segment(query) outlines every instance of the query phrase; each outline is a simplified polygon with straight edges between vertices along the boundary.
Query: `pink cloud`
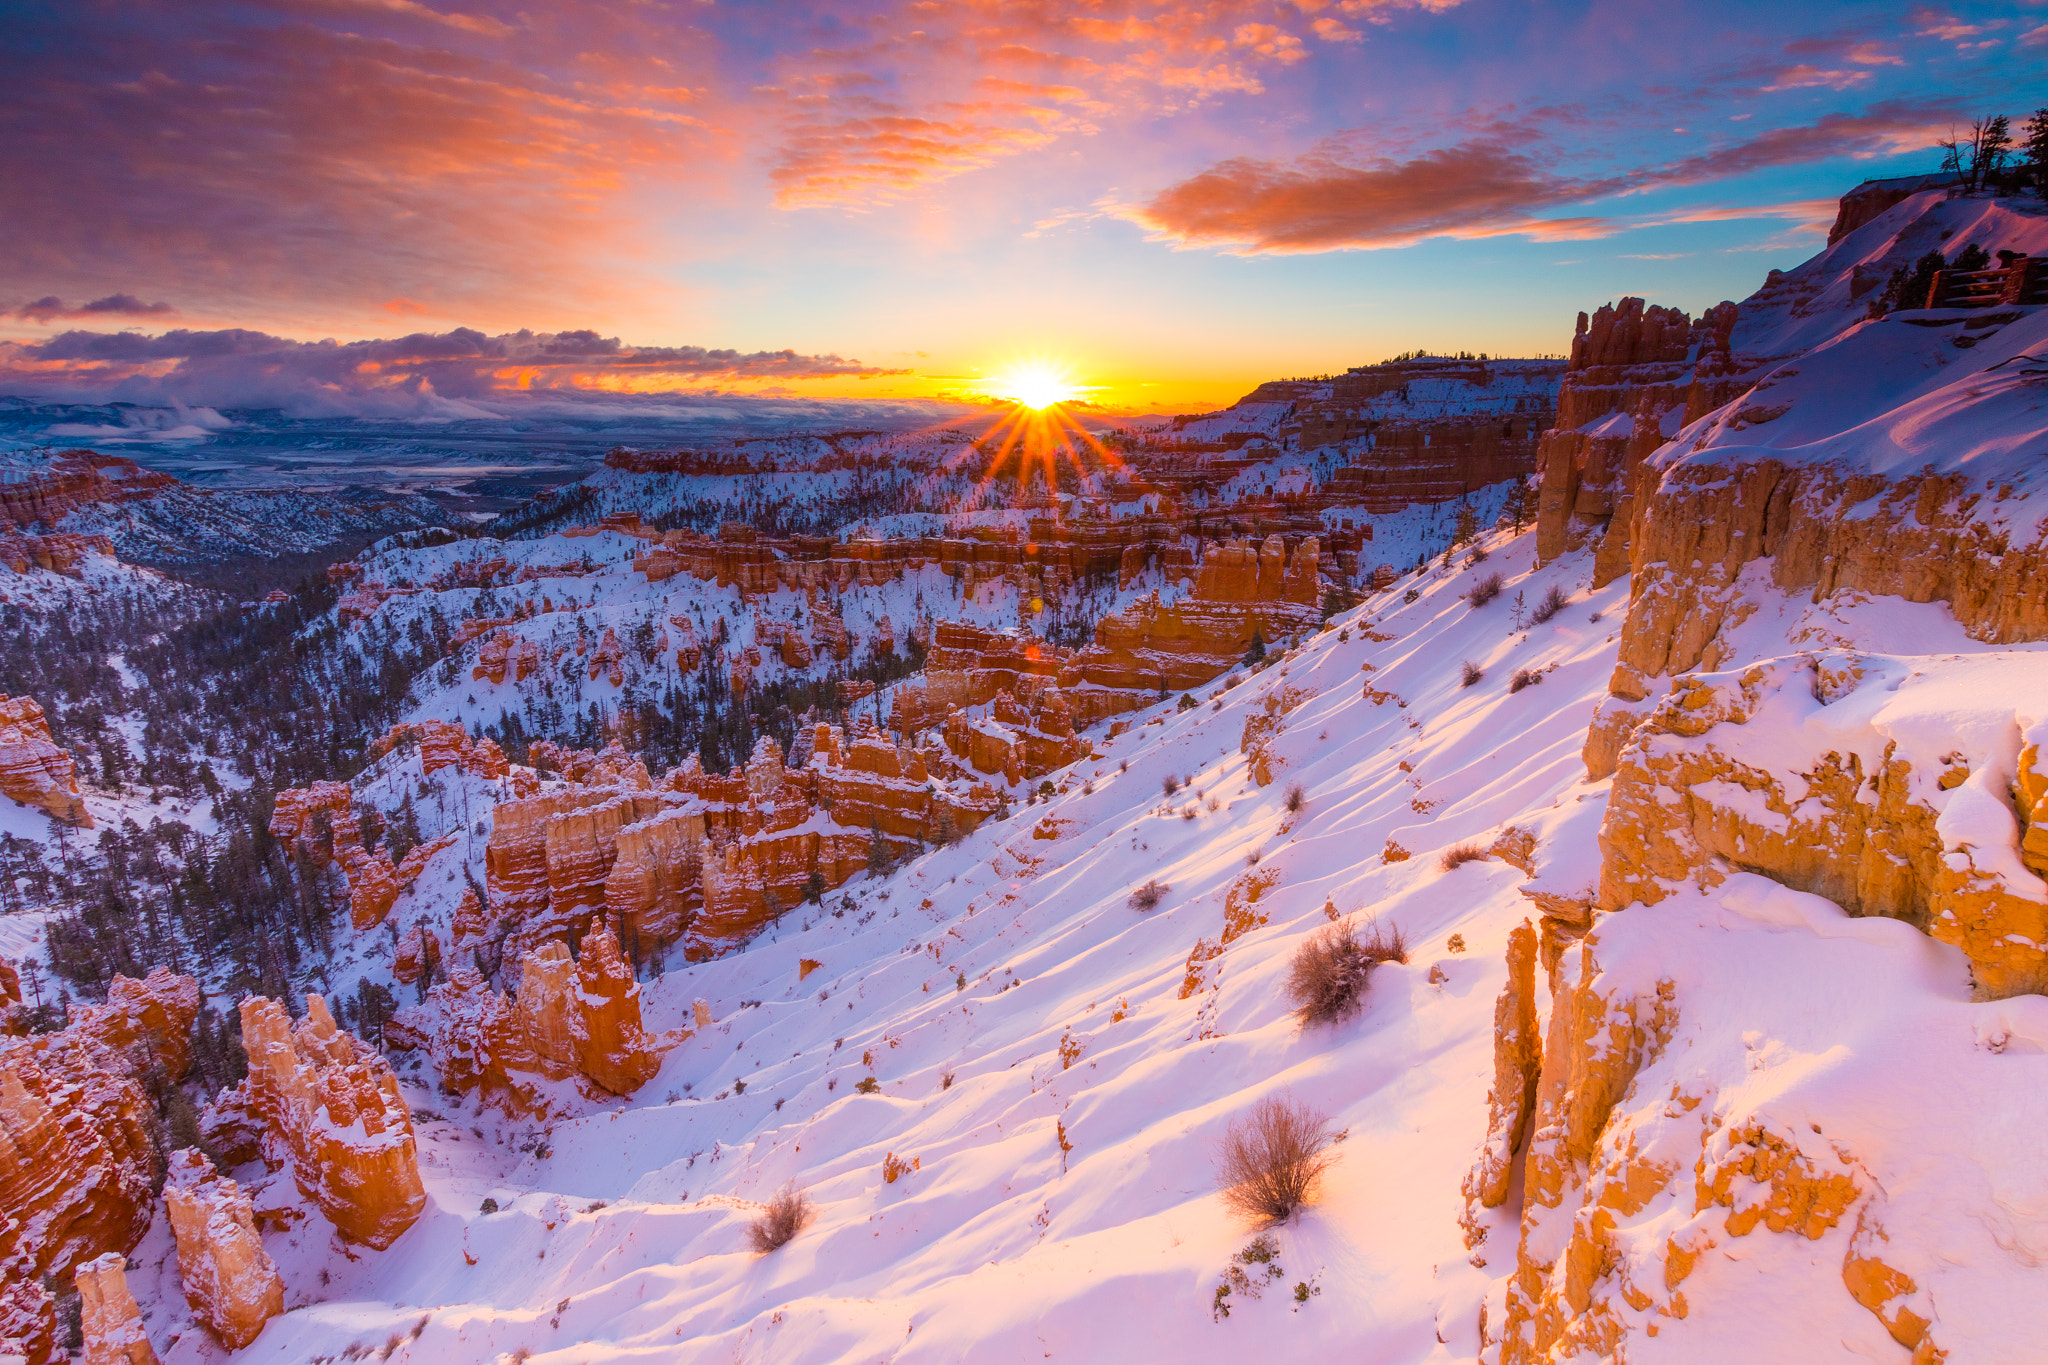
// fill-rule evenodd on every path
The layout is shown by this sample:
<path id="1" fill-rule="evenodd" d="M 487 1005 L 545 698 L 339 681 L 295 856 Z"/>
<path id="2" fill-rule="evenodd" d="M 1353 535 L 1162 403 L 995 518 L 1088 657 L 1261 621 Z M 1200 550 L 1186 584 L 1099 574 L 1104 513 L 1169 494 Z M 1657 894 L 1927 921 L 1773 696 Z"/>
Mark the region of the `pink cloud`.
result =
<path id="1" fill-rule="evenodd" d="M 1593 177 L 1558 174 L 1532 152 L 1533 133 L 1505 128 L 1497 135 L 1399 158 L 1348 161 L 1331 147 L 1290 162 L 1253 158 L 1231 158 L 1122 211 L 1163 240 L 1250 252 L 1302 252 L 1399 247 L 1433 237 L 1468 238 L 1515 234 L 1543 241 L 1604 236 L 1637 223 L 1591 216 L 1554 217 L 1555 210 L 1622 193 L 1706 183 L 1780 165 L 1929 146 L 1952 113 L 1947 107 L 1885 105 L 1859 115 L 1829 115 L 1811 124 L 1770 130 L 1744 141 L 1668 163 Z M 1814 207 L 1802 200 L 1794 212 L 1770 215 L 1807 217 Z M 1704 221 L 1677 216 L 1655 221 Z"/>

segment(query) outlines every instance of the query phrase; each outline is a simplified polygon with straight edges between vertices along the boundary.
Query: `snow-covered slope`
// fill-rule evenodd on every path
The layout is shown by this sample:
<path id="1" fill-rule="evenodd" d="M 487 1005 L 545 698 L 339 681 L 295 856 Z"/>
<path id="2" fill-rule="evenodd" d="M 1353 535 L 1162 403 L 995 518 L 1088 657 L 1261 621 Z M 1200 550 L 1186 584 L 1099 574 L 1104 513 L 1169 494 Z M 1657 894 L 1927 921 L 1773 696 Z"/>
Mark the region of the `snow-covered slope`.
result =
<path id="1" fill-rule="evenodd" d="M 884 879 L 857 881 L 738 953 L 642 983 L 650 1028 L 686 1027 L 700 998 L 713 1014 L 636 1098 L 537 1128 L 415 1089 L 430 1210 L 388 1253 L 345 1255 L 316 1214 L 268 1243 L 286 1273 L 288 1313 L 270 1324 L 249 1358 L 311 1361 L 398 1339 L 390 1358 L 447 1361 L 765 1358 L 779 1361 L 1310 1358 L 1338 1350 L 1386 1362 L 1477 1358 L 1483 1307 L 1496 1336 L 1515 1259 L 1513 1218 L 1481 1212 L 1491 1237 L 1467 1251 L 1459 1185 L 1483 1138 L 1504 944 L 1533 908 L 1521 886 L 1567 889 L 1597 880 L 1607 782 L 1586 781 L 1579 743 L 1612 667 L 1625 584 L 1588 596 L 1586 556 L 1531 570 L 1532 536 L 1497 541 L 1489 562 L 1393 590 L 1187 712 L 1161 707 L 1059 778 L 1060 793 Z M 1906 1358 L 1843 1285 L 1841 1265 L 1877 1186 L 1893 1238 L 1970 1236 L 1966 1279 L 1925 1271 L 1949 1348 L 1987 1360 L 2032 1330 L 2021 1304 L 2048 1302 L 2029 1227 L 2045 1197 L 2019 1134 L 2039 1125 L 2048 1001 L 1970 1002 L 1962 958 L 1899 923 L 1853 921 L 1822 900 L 1741 876 L 1713 890 L 1605 919 L 1585 945 L 1607 984 L 1668 985 L 1676 1023 L 1624 1104 L 1649 1156 L 1690 1164 L 1706 1134 L 1811 1119 L 1865 1179 L 1817 1239 L 1762 1228 L 1739 1238 L 1712 1199 L 1694 1215 L 1690 1186 L 1633 1220 L 1630 1256 L 1660 1254 L 1667 1228 L 1696 1256 L 1676 1312 L 1627 1337 L 1629 1360 Z M 1283 1092 L 1327 1111 L 1344 1134 L 1323 1200 L 1275 1235 L 1283 1275 L 1262 1298 L 1216 1317 L 1213 1292 L 1253 1233 L 1220 1206 L 1211 1172 L 1216 1140 L 1256 1099 Z M 1360 1018 L 1304 1032 L 1282 991 L 1290 953 L 1334 913 L 1401 927 L 1411 959 L 1377 968 Z M 134 1276 L 170 1362 L 212 1358 L 201 1334 L 179 1327 L 174 1258 L 154 1231 Z M 743 1237 L 762 1200 L 793 1179 L 819 1203 L 818 1219 L 782 1252 L 756 1257 Z M 1827 603 L 1812 610 L 1841 639 L 1867 646 L 1933 622 L 1941 608 Z M 1238 740 L 1269 705 L 1282 721 L 1275 782 L 1254 784 Z M 1534 837 L 1528 871 L 1497 855 L 1445 870 L 1440 855 L 1464 841 L 1515 852 L 1510 827 Z M 1534 601 L 1555 583 L 1571 604 L 1546 623 L 1515 630 L 1513 595 Z M 1476 609 L 1460 594 L 1489 572 L 1506 574 L 1506 596 Z M 1150 914 L 1126 903 L 1150 879 L 1172 888 Z M 1735 1208 L 1769 1190 L 1734 1174 Z M 1753 644 L 1778 653 L 1808 619 Z M 296 1202 L 281 1176 L 257 1200 Z M 1704 1109 L 1665 1105 L 1666 1093 L 1707 1098 Z"/>

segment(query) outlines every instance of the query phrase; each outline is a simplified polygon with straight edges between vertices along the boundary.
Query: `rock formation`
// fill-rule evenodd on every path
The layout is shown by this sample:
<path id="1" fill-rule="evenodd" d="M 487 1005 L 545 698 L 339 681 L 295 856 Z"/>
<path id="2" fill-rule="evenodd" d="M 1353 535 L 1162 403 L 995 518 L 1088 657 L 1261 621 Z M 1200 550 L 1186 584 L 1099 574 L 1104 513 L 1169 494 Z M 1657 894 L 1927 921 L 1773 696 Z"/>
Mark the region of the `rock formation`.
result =
<path id="1" fill-rule="evenodd" d="M 33 569 L 42 569 L 73 578 L 81 577 L 88 555 L 95 553 L 113 556 L 115 548 L 110 538 L 104 535 L 55 532 L 40 535 L 24 533 L 0 524 L 0 566 L 18 574 L 28 573 Z"/>
<path id="2" fill-rule="evenodd" d="M 157 1111 L 142 1078 L 152 1073 L 175 1079 L 189 1066 L 189 1035 L 200 1002 L 196 982 L 159 968 L 140 982 L 116 975 L 104 1006 L 75 1006 L 68 1027 L 54 1034 L 0 1039 L 0 1273 L 9 1288 L 0 1298 L 0 1336 L 28 1341 L 47 1336 L 49 1303 L 38 1288 L 44 1275 L 66 1277 L 82 1262 L 110 1252 L 132 1251 L 149 1223 L 159 1159 L 151 1133 Z"/>
<path id="3" fill-rule="evenodd" d="M 1498 1207 L 1505 1201 L 1513 1173 L 1513 1160 L 1522 1150 L 1534 1114 L 1543 1042 L 1537 1020 L 1534 975 L 1538 940 L 1534 929 L 1526 920 L 1510 933 L 1507 949 L 1507 980 L 1495 1004 L 1495 1076 L 1489 1095 L 1488 1138 L 1463 1188 L 1467 1204 L 1488 1208 Z M 1465 1222 L 1469 1246 L 1483 1235 L 1469 1214 Z"/>
<path id="4" fill-rule="evenodd" d="M 186 1148 L 173 1155 L 164 1195 L 176 1246 L 183 1291 L 196 1317 L 230 1350 L 239 1350 L 254 1341 L 267 1321 L 283 1311 L 284 1285 L 256 1230 L 252 1201 L 234 1180 L 219 1175 L 207 1157 L 195 1148 Z"/>
<path id="5" fill-rule="evenodd" d="M 1730 358 L 1730 338 L 1740 312 L 1734 303 L 1719 304 L 1695 322 L 1680 310 L 1651 306 L 1634 297 L 1600 308 L 1590 320 L 1581 312 L 1569 367 L 1560 389 L 1556 424 L 1539 443 L 1538 557 L 1546 562 L 1590 538 L 1598 543 L 1593 583 L 1599 587 L 1628 571 L 1628 534 L 1645 460 L 1681 425 L 1725 402 L 1747 384 L 1746 371 L 1738 371 Z"/>
<path id="6" fill-rule="evenodd" d="M 67 752 L 54 743 L 43 709 L 29 697 L 10 698 L 0 693 L 0 793 L 23 804 L 41 808 L 58 820 L 90 829 L 93 822 L 79 794 L 73 760 Z"/>
<path id="7" fill-rule="evenodd" d="M 474 776 L 488 780 L 502 779 L 508 775 L 509 764 L 496 742 L 490 739 L 473 739 L 462 725 L 455 722 L 431 720 L 396 725 L 369 746 L 368 757 L 374 761 L 405 745 L 418 745 L 423 775 L 429 775 L 444 768 L 453 767 Z"/>
<path id="8" fill-rule="evenodd" d="M 276 1002 L 255 995 L 241 1003 L 242 1036 L 251 1069 L 244 1083 L 248 1105 L 264 1121 L 263 1157 L 273 1171 L 288 1162 L 301 1193 L 319 1208 L 344 1238 L 380 1249 L 387 1247 L 416 1220 L 425 1205 L 410 1115 L 387 1061 L 336 1026 L 322 998 L 308 995 L 306 1018 L 295 1025 Z"/>
<path id="9" fill-rule="evenodd" d="M 524 956 L 519 986 L 511 998 L 492 990 L 476 972 L 459 969 L 418 1008 L 404 1011 L 387 1026 L 387 1041 L 396 1047 L 425 1050 L 446 1088 L 459 1095 L 476 1091 L 517 1118 L 555 1113 L 562 1097 L 550 1090 L 555 1083 L 574 1081 L 585 1102 L 635 1093 L 659 1072 L 663 1052 L 676 1041 L 647 1034 L 641 1021 L 638 986 L 614 933 L 596 918 L 581 937 L 581 957 L 575 960 L 561 941 L 546 942 Z"/>
<path id="10" fill-rule="evenodd" d="M 81 1298 L 81 1324 L 87 1365 L 157 1365 L 157 1359 L 143 1324 L 140 1309 L 125 1281 L 126 1257 L 119 1253 L 108 1253 L 78 1266 L 74 1279 Z"/>
<path id="11" fill-rule="evenodd" d="M 1964 951 L 1981 990 L 1999 996 L 2048 984 L 2048 885 L 2026 865 L 2028 839 L 2038 847 L 2048 835 L 2014 818 L 2017 809 L 2031 822 L 2048 775 L 2039 770 L 2048 717 L 2012 706 L 2029 695 L 2040 660 L 2033 654 L 1989 654 L 1932 662 L 1831 652 L 1806 660 L 1772 660 L 1735 674 L 1688 675 L 1641 715 L 1619 756 L 1601 840 L 1603 854 L 1599 906 L 1654 905 L 1686 881 L 1711 886 L 1738 868 L 1826 897 L 1853 913 L 1901 918 Z"/>
<path id="12" fill-rule="evenodd" d="M 146 471 L 131 459 L 80 449 L 57 452 L 38 473 L 0 483 L 0 521 L 25 530 L 40 525 L 54 530 L 63 519 L 83 508 L 150 498 L 157 491 L 177 484 L 172 476 Z"/>
<path id="13" fill-rule="evenodd" d="M 432 857 L 455 842 L 455 834 L 412 848 L 396 866 L 385 848 L 372 852 L 365 847 L 362 828 L 354 812 L 352 790 L 345 782 L 318 782 L 309 788 L 288 789 L 277 794 L 268 829 L 290 850 L 301 851 L 317 861 L 339 863 L 349 884 L 351 921 L 358 931 L 382 924 L 401 891 L 412 884 Z M 469 750 L 469 761 L 481 763 L 503 759 L 489 740 Z"/>

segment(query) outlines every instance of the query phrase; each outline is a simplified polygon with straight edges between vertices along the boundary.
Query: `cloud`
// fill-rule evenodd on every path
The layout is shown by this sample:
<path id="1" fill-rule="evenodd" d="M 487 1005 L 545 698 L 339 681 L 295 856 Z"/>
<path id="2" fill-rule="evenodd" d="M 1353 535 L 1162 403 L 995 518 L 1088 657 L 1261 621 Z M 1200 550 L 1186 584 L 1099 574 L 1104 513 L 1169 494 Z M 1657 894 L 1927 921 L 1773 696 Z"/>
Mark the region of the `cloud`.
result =
<path id="1" fill-rule="evenodd" d="M 1838 91 L 1871 81 L 1872 73 L 1867 70 L 1827 70 L 1808 64 L 1800 64 L 1781 70 L 1773 83 L 1761 88 L 1767 93 L 1806 88 L 1826 88 Z"/>
<path id="2" fill-rule="evenodd" d="M 1634 226 L 1660 226 L 1673 224 L 1771 219 L 1793 219 L 1804 225 L 1830 226 L 1838 214 L 1839 201 L 1830 197 L 1756 205 L 1699 205 L 1670 211 L 1635 221 Z"/>
<path id="3" fill-rule="evenodd" d="M 72 330 L 38 342 L 0 342 L 0 391 L 54 399 L 169 403 L 197 408 L 280 408 L 298 414 L 382 412 L 449 416 L 471 401 L 544 395 L 654 394 L 716 383 L 748 385 L 838 377 L 866 377 L 904 373 L 830 355 L 807 355 L 788 350 L 750 353 L 692 346 L 631 346 L 591 331 L 491 334 L 464 329 L 354 342 L 299 342 L 247 329 L 175 330 L 158 335 Z"/>
<path id="4" fill-rule="evenodd" d="M 1701 184 L 1773 167 L 1844 156 L 1862 157 L 1929 146 L 1954 112 L 1949 106 L 1887 103 L 1858 115 L 1832 114 L 1809 124 L 1773 129 L 1743 141 L 1659 166 L 1643 166 L 1604 175 L 1565 175 L 1550 169 L 1558 154 L 1539 143 L 1533 128 L 1505 126 L 1494 134 L 1406 157 L 1353 161 L 1340 154 L 1341 139 L 1292 162 L 1255 158 L 1229 159 L 1121 212 L 1165 241 L 1254 252 L 1307 252 L 1406 246 L 1430 237 L 1469 238 L 1516 234 L 1543 241 L 1603 236 L 1640 223 L 1592 216 L 1554 217 L 1555 210 L 1623 193 Z"/>
<path id="5" fill-rule="evenodd" d="M 75 308 L 67 308 L 56 295 L 48 295 L 15 309 L 7 315 L 40 324 L 60 319 L 67 320 L 98 318 L 109 316 L 156 316 L 176 313 L 176 309 L 166 302 L 147 303 L 128 293 L 117 293 L 85 303 Z"/>
<path id="6" fill-rule="evenodd" d="M 1404 246 L 1434 236 L 1474 237 L 1546 230 L 1537 216 L 1543 209 L 1593 198 L 1606 184 L 1553 175 L 1524 152 L 1495 140 L 1473 140 L 1399 161 L 1384 159 L 1360 167 L 1313 155 L 1290 165 L 1251 157 L 1231 159 L 1162 192 L 1127 215 L 1159 235 L 1184 244 L 1215 244 L 1268 253 Z M 1589 227 L 1583 220 L 1559 231 Z"/>

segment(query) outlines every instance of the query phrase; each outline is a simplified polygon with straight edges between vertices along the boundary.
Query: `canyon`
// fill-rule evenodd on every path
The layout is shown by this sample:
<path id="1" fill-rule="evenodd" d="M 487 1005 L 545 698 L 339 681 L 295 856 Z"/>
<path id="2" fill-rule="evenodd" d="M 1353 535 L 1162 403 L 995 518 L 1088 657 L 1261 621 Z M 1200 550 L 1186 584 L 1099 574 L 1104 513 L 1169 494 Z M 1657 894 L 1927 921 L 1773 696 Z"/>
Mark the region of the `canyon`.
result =
<path id="1" fill-rule="evenodd" d="M 382 539 L 284 594 L 274 652 L 336 650 L 361 695 L 412 669 L 329 767 L 234 774 L 254 866 L 304 929 L 244 963 L 194 929 L 158 969 L 58 1002 L 53 942 L 124 943 L 76 906 L 8 939 L 0 993 L 0 1350 L 46 1365 L 71 1331 L 90 1360 L 712 1358 L 960 1360 L 1019 1342 L 1090 1360 L 1351 1354 L 1423 1362 L 2024 1359 L 2047 1326 L 2048 1197 L 2026 1138 L 2048 1120 L 2048 600 L 2037 365 L 2048 307 L 1873 308 L 1875 284 L 1943 242 L 2048 254 L 2039 201 L 1931 187 L 1851 193 L 1823 251 L 1700 315 L 1628 297 L 1579 315 L 1565 360 L 1414 358 L 1261 387 L 1227 410 L 1115 433 L 1053 480 L 977 503 L 995 453 L 968 435 L 844 433 L 699 452 L 619 450 L 527 530 L 409 531 Z M 0 701 L 0 788 L 56 847 L 91 818 L 127 859 L 144 802 L 101 785 L 51 693 Z M 1210 1168 L 1231 1122 L 1278 1096 L 1320 1116 L 1329 1160 L 1317 1195 L 1289 1221 L 1253 1227 L 1219 1202 Z M 738 487 L 899 479 L 953 489 L 946 514 L 871 508 L 823 535 L 796 517 L 710 521 Z M 1305 1024 L 1287 994 L 1303 945 L 1339 924 L 1394 938 L 1350 1016 Z M 123 502 L 122 466 L 75 458 L 17 497 L 23 535 Z M 116 543 L 16 571 L 36 581 L 128 573 Z M 788 1246 L 757 1253 L 747 1233 L 789 1189 L 812 1205 Z M 198 859 L 176 869 L 177 905 L 228 914 Z"/>

